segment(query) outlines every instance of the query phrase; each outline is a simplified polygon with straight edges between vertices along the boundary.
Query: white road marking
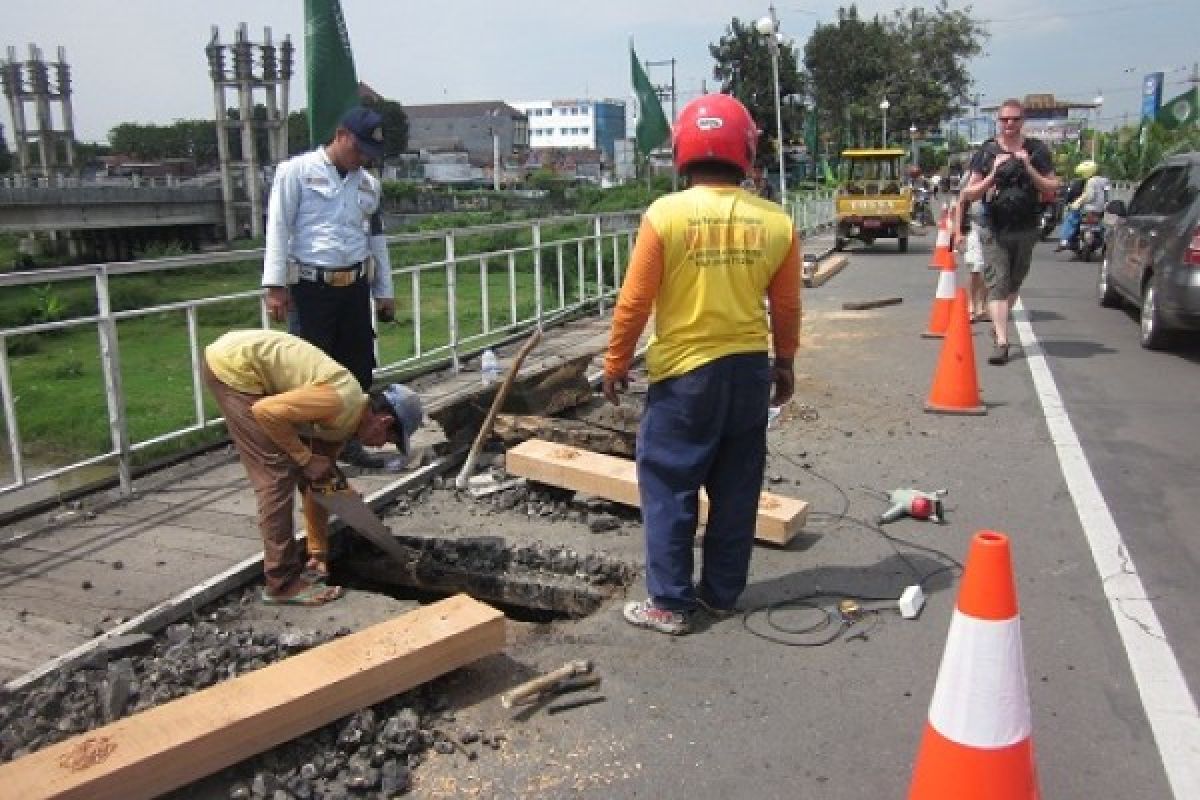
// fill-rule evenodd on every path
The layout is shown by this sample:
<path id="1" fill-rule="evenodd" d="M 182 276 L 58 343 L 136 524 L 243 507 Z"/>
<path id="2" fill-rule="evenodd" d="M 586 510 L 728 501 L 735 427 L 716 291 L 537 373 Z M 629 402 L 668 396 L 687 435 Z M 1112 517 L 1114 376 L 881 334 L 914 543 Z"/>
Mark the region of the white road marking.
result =
<path id="1" fill-rule="evenodd" d="M 1126 653 L 1175 799 L 1179 800 L 1200 799 L 1200 715 L 1176 659 L 1125 544 L 1100 491 L 1023 306 L 1018 301 L 1013 310 L 1013 318 L 1057 455 Z"/>

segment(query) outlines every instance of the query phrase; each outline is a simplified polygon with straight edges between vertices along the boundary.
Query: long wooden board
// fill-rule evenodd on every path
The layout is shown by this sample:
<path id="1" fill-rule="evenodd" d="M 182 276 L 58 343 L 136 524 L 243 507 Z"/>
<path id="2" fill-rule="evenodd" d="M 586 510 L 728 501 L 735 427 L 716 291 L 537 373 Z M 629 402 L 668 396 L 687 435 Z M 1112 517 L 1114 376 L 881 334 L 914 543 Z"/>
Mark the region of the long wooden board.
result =
<path id="1" fill-rule="evenodd" d="M 0 783 L 5 797 L 133 800 L 152 797 L 186 784 L 362 708 L 392 696 L 480 658 L 501 651 L 505 643 L 504 614 L 465 595 L 458 595 L 374 626 L 191 695 L 123 719 L 0 766 Z"/>
<path id="2" fill-rule="evenodd" d="M 634 507 L 640 506 L 635 462 L 539 439 L 531 439 L 507 451 L 505 458 L 505 469 L 508 473 L 544 483 L 583 492 Z M 809 504 L 805 501 L 763 492 L 760 497 L 755 536 L 759 541 L 785 546 L 804 525 Z M 707 498 L 702 490 L 700 506 L 701 523 L 706 519 L 708 510 Z"/>

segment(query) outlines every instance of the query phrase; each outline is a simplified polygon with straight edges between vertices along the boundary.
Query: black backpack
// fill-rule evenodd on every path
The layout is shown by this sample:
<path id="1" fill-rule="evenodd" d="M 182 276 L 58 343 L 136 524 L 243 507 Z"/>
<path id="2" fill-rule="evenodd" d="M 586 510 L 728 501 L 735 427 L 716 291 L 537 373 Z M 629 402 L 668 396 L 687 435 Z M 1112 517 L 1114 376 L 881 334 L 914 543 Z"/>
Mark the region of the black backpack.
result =
<path id="1" fill-rule="evenodd" d="M 1023 164 L 1014 158 L 1007 161 L 998 169 L 993 194 L 988 204 L 988 218 L 993 229 L 1000 231 L 1011 231 L 1029 229 L 1036 226 L 1040 209 L 1039 194 Z M 994 155 L 1005 152 L 994 140 L 990 143 Z M 1035 146 L 1032 140 L 1026 139 L 1025 148 L 1032 153 Z"/>

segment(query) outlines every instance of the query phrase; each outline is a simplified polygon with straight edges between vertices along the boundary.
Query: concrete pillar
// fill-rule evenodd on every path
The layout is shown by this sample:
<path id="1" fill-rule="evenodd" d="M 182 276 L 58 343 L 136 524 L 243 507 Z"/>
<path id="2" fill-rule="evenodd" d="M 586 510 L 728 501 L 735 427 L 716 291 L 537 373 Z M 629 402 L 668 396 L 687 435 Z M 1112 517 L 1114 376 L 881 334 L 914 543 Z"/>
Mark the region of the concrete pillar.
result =
<path id="1" fill-rule="evenodd" d="M 252 101 L 253 71 L 252 46 L 248 40 L 246 26 L 243 22 L 238 29 L 234 53 L 234 69 L 238 84 L 239 102 L 245 189 L 248 196 L 250 212 L 250 230 L 253 237 L 261 236 L 263 232 L 262 207 L 262 193 L 254 133 L 253 105 Z"/>
<path id="2" fill-rule="evenodd" d="M 218 41 L 219 32 L 217 26 L 212 26 L 212 39 L 206 48 L 210 69 L 210 75 L 213 81 L 215 123 L 223 204 L 225 235 L 226 241 L 231 241 L 236 235 L 236 222 L 228 136 L 229 130 L 225 107 L 225 86 L 226 76 L 224 47 Z"/>
<path id="3" fill-rule="evenodd" d="M 58 63 L 56 64 L 58 93 L 60 101 L 63 125 L 62 133 L 65 145 L 66 164 L 73 174 L 77 169 L 74 145 L 75 139 L 73 121 L 73 109 L 71 99 L 71 83 L 69 67 L 66 62 L 65 48 L 60 46 L 58 50 Z"/>
<path id="4" fill-rule="evenodd" d="M 13 127 L 13 137 L 17 160 L 18 172 L 21 176 L 27 176 L 30 168 L 26 124 L 24 110 L 24 81 L 22 64 L 17 59 L 15 47 L 9 46 L 7 50 L 7 61 L 3 66 L 3 86 L 8 103 Z"/>
<path id="5" fill-rule="evenodd" d="M 281 155 L 281 160 L 285 160 L 289 154 L 289 127 L 288 123 L 290 111 L 289 100 L 289 89 L 293 66 L 293 47 L 289 36 L 285 36 L 279 52 L 279 72 L 278 81 L 280 96 L 280 110 L 279 151 Z"/>
<path id="6" fill-rule="evenodd" d="M 49 84 L 47 67 L 42 59 L 40 50 L 34 45 L 30 44 L 27 66 L 35 107 L 35 114 L 38 130 L 38 148 L 41 161 L 41 175 L 50 176 L 57 161 L 54 143 L 52 119 L 49 102 Z"/>
<path id="7" fill-rule="evenodd" d="M 281 151 L 279 133 L 280 120 L 277 87 L 278 65 L 276 48 L 273 43 L 270 26 L 264 29 L 264 43 L 261 49 L 262 76 L 266 95 L 268 147 L 270 164 L 277 164 L 285 158 L 286 148 Z"/>

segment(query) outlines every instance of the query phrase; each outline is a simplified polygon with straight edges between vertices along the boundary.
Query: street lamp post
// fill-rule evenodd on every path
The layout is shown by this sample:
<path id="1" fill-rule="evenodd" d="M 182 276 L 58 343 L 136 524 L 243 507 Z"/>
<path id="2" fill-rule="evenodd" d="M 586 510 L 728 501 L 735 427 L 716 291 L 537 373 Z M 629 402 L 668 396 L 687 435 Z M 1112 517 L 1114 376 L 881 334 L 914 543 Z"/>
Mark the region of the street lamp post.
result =
<path id="1" fill-rule="evenodd" d="M 1099 130 L 1099 121 L 1100 109 L 1102 108 L 1104 99 L 1102 94 L 1098 93 L 1094 100 L 1094 105 L 1096 109 L 1096 118 L 1093 125 L 1091 144 L 1091 159 L 1095 162 L 1096 154 L 1096 141 Z"/>
<path id="2" fill-rule="evenodd" d="M 499 134 L 497 121 L 493 121 L 489 126 L 492 139 L 493 159 L 492 163 L 493 169 L 493 190 L 499 192 L 501 188 L 500 173 L 501 166 L 500 160 Z M 500 113 L 499 109 L 494 109 L 487 113 L 492 117 L 499 117 Z"/>
<path id="3" fill-rule="evenodd" d="M 644 62 L 645 68 L 664 66 L 671 66 L 671 81 L 669 87 L 658 85 L 653 86 L 656 96 L 663 101 L 669 91 L 671 107 L 670 125 L 674 126 L 677 115 L 676 105 L 677 101 L 676 74 L 676 58 L 661 60 L 648 60 Z M 678 172 L 672 169 L 672 190 L 678 190 Z"/>
<path id="4" fill-rule="evenodd" d="M 761 18 L 756 22 L 756 29 L 766 40 L 771 58 L 777 132 L 777 142 L 781 204 L 786 208 L 788 203 L 786 184 L 786 172 L 781 107 L 779 69 L 778 65 L 781 36 L 778 32 L 778 24 L 774 6 L 770 5 L 768 15 Z"/>
<path id="5" fill-rule="evenodd" d="M 887 112 L 890 105 L 888 100 L 885 96 L 879 105 L 882 113 L 882 140 L 881 147 L 887 148 Z"/>
<path id="6" fill-rule="evenodd" d="M 914 123 L 909 128 L 911 143 L 911 161 L 914 166 L 918 166 L 919 164 L 917 145 L 917 136 L 918 130 Z"/>

